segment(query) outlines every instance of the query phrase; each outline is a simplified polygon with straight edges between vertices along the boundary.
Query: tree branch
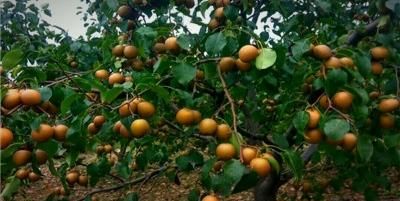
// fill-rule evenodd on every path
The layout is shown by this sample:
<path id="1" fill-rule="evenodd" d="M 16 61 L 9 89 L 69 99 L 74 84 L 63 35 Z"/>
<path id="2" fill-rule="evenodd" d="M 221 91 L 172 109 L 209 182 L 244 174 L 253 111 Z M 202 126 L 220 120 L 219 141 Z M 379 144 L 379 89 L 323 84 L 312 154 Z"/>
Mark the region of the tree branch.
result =
<path id="1" fill-rule="evenodd" d="M 378 24 L 379 24 L 379 19 L 377 19 L 375 20 L 366 26 L 365 30 L 361 32 L 360 31 L 356 31 L 351 34 L 348 38 L 347 44 L 355 46 L 363 37 L 370 35 L 374 35 L 372 34 L 376 33 Z"/>

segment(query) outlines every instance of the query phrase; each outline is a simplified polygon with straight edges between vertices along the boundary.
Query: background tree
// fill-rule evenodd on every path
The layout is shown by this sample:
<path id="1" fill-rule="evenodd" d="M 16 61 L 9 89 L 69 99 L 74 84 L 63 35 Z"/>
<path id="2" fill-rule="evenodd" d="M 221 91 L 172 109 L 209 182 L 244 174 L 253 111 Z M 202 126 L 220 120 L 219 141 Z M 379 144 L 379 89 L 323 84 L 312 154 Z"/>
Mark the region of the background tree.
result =
<path id="1" fill-rule="evenodd" d="M 316 177 L 304 178 L 313 172 L 304 166 L 310 164 L 339 172 L 334 178 L 323 178 L 338 190 L 345 181 L 351 180 L 353 189 L 362 192 L 370 200 L 378 199 L 375 186 L 390 188 L 390 182 L 384 174 L 391 167 L 400 167 L 399 80 L 399 33 L 400 3 L 394 0 L 358 1 L 268 1 L 261 0 L 235 1 L 224 0 L 204 1 L 183 0 L 85 1 L 89 6 L 87 11 L 81 11 L 87 29 L 86 38 L 73 39 L 61 28 L 47 23 L 39 17 L 40 13 L 51 16 L 51 12 L 45 7 L 40 9 L 28 1 L 20 0 L 15 2 L 3 1 L 1 16 L 2 21 L 1 118 L 1 178 L 6 184 L 2 192 L 3 198 L 10 199 L 20 185 L 27 185 L 41 178 L 41 165 L 45 164 L 60 181 L 54 195 L 73 193 L 73 184 L 95 186 L 98 181 L 107 175 L 117 176 L 123 180 L 122 184 L 104 189 L 95 189 L 83 199 L 101 191 L 114 190 L 145 180 L 161 173 L 177 178 L 178 173 L 201 169 L 201 181 L 204 192 L 194 188 L 189 199 L 213 200 L 255 187 L 255 200 L 275 200 L 278 188 L 292 177 L 301 182 L 303 191 L 319 192 L 324 186 Z M 86 163 L 84 157 L 96 153 L 96 161 Z M 187 26 L 199 26 L 199 31 L 194 33 Z M 95 22 L 89 16 L 98 16 Z"/>

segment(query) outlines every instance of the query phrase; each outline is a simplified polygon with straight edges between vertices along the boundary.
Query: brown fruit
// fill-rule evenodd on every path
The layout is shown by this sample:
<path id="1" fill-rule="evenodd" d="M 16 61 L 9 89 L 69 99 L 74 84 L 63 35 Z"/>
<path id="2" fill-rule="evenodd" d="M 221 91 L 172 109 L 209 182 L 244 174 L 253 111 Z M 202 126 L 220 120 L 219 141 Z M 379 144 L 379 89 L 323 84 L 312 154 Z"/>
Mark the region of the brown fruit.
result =
<path id="1" fill-rule="evenodd" d="M 94 123 L 91 123 L 89 124 L 87 129 L 90 134 L 96 134 L 98 132 L 98 128 L 96 127 Z"/>
<path id="2" fill-rule="evenodd" d="M 117 57 L 120 57 L 124 55 L 124 46 L 122 45 L 116 45 L 112 50 L 112 54 Z"/>
<path id="3" fill-rule="evenodd" d="M 234 69 L 235 67 L 235 60 L 231 57 L 223 57 L 219 62 L 218 67 L 220 68 L 221 72 L 228 72 Z"/>
<path id="4" fill-rule="evenodd" d="M 374 60 L 379 60 L 386 59 L 389 55 L 389 50 L 387 48 L 383 47 L 375 47 L 370 50 L 371 55 Z"/>
<path id="5" fill-rule="evenodd" d="M 104 151 L 104 146 L 100 145 L 96 147 L 96 153 L 98 154 L 102 154 Z"/>
<path id="6" fill-rule="evenodd" d="M 35 182 L 39 180 L 41 177 L 40 175 L 35 173 L 36 172 L 30 172 L 28 176 L 28 178 L 31 182 Z"/>
<path id="7" fill-rule="evenodd" d="M 137 111 L 140 117 L 145 118 L 151 117 L 155 112 L 155 108 L 153 104 L 149 102 L 145 101 L 141 102 L 137 105 Z"/>
<path id="8" fill-rule="evenodd" d="M 348 109 L 352 104 L 353 99 L 353 95 L 350 93 L 346 91 L 341 91 L 343 92 L 337 92 L 333 97 L 332 101 L 336 108 L 344 110 Z"/>
<path id="9" fill-rule="evenodd" d="M 41 107 L 50 114 L 56 114 L 58 112 L 58 108 L 52 103 L 50 101 L 46 101 L 42 103 L 40 107 Z"/>
<path id="10" fill-rule="evenodd" d="M 229 143 L 222 143 L 218 145 L 216 149 L 216 155 L 219 160 L 224 160 L 224 161 L 232 159 L 235 155 L 236 153 L 235 149 L 233 145 Z"/>
<path id="11" fill-rule="evenodd" d="M 123 5 L 119 7 L 117 12 L 120 17 L 122 18 L 126 18 L 130 15 L 132 11 L 130 7 L 126 5 Z"/>
<path id="12" fill-rule="evenodd" d="M 204 119 L 199 123 L 199 133 L 203 135 L 214 135 L 217 129 L 217 124 L 215 120 L 208 118 Z"/>
<path id="13" fill-rule="evenodd" d="M 218 28 L 220 24 L 218 20 L 214 18 L 212 19 L 211 19 L 208 25 L 208 28 L 211 30 L 213 30 L 217 28 L 217 26 Z"/>
<path id="14" fill-rule="evenodd" d="M 88 182 L 88 176 L 84 175 L 80 175 L 78 178 L 78 184 L 82 186 L 87 186 Z"/>
<path id="15" fill-rule="evenodd" d="M 15 176 L 19 179 L 22 180 L 27 178 L 29 174 L 29 171 L 27 169 L 23 168 L 21 170 L 20 168 L 17 172 L 16 170 Z"/>
<path id="16" fill-rule="evenodd" d="M 136 119 L 138 120 L 134 120 L 131 124 L 130 130 L 132 134 L 133 137 L 141 137 L 143 136 L 150 131 L 150 126 L 148 122 L 144 119 Z"/>
<path id="17" fill-rule="evenodd" d="M 321 59 L 327 59 L 331 57 L 332 56 L 332 52 L 330 48 L 326 45 L 316 45 L 315 47 L 314 45 L 313 51 L 313 55 L 318 58 Z"/>
<path id="18" fill-rule="evenodd" d="M 73 68 L 77 68 L 78 66 L 78 62 L 74 61 L 73 60 L 70 64 L 71 67 Z"/>
<path id="19" fill-rule="evenodd" d="M 29 161 L 30 163 L 31 155 L 32 155 L 31 151 L 25 150 L 20 150 L 16 151 L 13 155 L 13 161 L 16 166 L 19 166 L 27 164 Z"/>
<path id="20" fill-rule="evenodd" d="M 373 91 L 369 93 L 369 98 L 373 100 L 377 99 L 380 95 L 381 94 L 377 91 Z"/>
<path id="21" fill-rule="evenodd" d="M 202 201 L 219 201 L 219 200 L 216 196 L 210 195 L 206 195 L 208 196 L 203 197 Z"/>
<path id="22" fill-rule="evenodd" d="M 114 125 L 113 130 L 114 132 L 119 133 L 120 129 L 122 124 L 121 121 L 117 121 Z"/>
<path id="23" fill-rule="evenodd" d="M 113 147 L 109 144 L 107 144 L 103 146 L 104 148 L 104 152 L 107 153 L 111 153 L 113 149 Z"/>
<path id="24" fill-rule="evenodd" d="M 302 191 L 305 193 L 311 192 L 312 190 L 312 183 L 310 181 L 306 180 L 304 180 L 302 184 Z"/>
<path id="25" fill-rule="evenodd" d="M 165 53 L 166 51 L 166 47 L 164 43 L 156 43 L 153 48 L 153 51 L 159 54 Z"/>
<path id="26" fill-rule="evenodd" d="M 320 142 L 321 142 L 321 141 L 323 137 L 323 136 L 322 132 L 318 129 L 314 129 L 306 131 L 305 135 L 304 138 L 305 136 L 305 141 L 311 144 L 316 144 Z"/>
<path id="27" fill-rule="evenodd" d="M 332 58 L 331 56 L 328 60 L 324 61 L 326 62 L 324 63 L 327 68 L 338 68 L 342 67 L 342 63 L 340 61 L 337 57 L 332 56 Z"/>
<path id="28" fill-rule="evenodd" d="M 9 90 L 8 90 L 4 97 L 2 101 L 2 106 L 7 109 L 12 109 L 21 104 L 20 94 L 18 90 L 16 89 L 11 89 Z"/>
<path id="29" fill-rule="evenodd" d="M 204 78 L 204 72 L 200 70 L 197 70 L 196 73 L 196 79 L 199 80 L 203 80 Z"/>
<path id="30" fill-rule="evenodd" d="M 129 138 L 133 136 L 131 135 L 129 130 L 121 123 L 119 131 L 120 135 L 125 138 Z"/>
<path id="31" fill-rule="evenodd" d="M 62 124 L 58 124 L 60 125 L 57 125 L 53 127 L 54 131 L 54 138 L 59 141 L 65 141 L 68 130 L 68 127 Z"/>
<path id="32" fill-rule="evenodd" d="M 249 63 L 244 62 L 239 59 L 236 59 L 235 64 L 237 69 L 241 71 L 247 71 L 251 68 L 251 64 Z"/>
<path id="33" fill-rule="evenodd" d="M 247 164 L 251 164 L 250 163 L 253 159 L 257 157 L 257 150 L 254 148 L 246 147 L 242 149 L 242 157 L 243 163 L 247 165 Z"/>
<path id="34" fill-rule="evenodd" d="M 382 74 L 383 70 L 383 68 L 382 64 L 381 64 L 378 62 L 372 62 L 371 65 L 371 70 L 372 74 L 377 75 L 378 75 Z"/>
<path id="35" fill-rule="evenodd" d="M 239 59 L 244 62 L 248 63 L 256 59 L 259 54 L 259 52 L 257 48 L 252 45 L 246 45 L 242 47 L 241 47 L 239 51 Z"/>
<path id="36" fill-rule="evenodd" d="M 320 112 L 316 109 L 315 108 L 311 108 L 306 110 L 309 115 L 308 128 L 316 128 L 318 126 L 321 116 Z"/>
<path id="37" fill-rule="evenodd" d="M 132 62 L 132 68 L 136 71 L 140 71 L 144 70 L 144 64 L 142 60 L 138 59 L 134 59 Z"/>
<path id="38" fill-rule="evenodd" d="M 216 137 L 220 140 L 224 141 L 228 140 L 231 136 L 232 135 L 232 131 L 230 127 L 228 126 L 230 125 L 225 124 L 221 124 L 217 126 L 216 135 Z"/>
<path id="39" fill-rule="evenodd" d="M 44 151 L 40 149 L 37 149 L 35 152 L 35 156 L 36 160 L 39 165 L 45 164 L 47 162 L 48 156 L 47 152 Z"/>
<path id="40" fill-rule="evenodd" d="M 354 63 L 352 59 L 353 58 L 347 57 L 343 57 L 339 59 L 343 67 L 354 67 Z"/>
<path id="41" fill-rule="evenodd" d="M 68 183 L 68 184 L 72 185 L 78 181 L 79 177 L 79 173 L 75 171 L 71 172 L 66 175 L 66 180 Z"/>
<path id="42" fill-rule="evenodd" d="M 381 100 L 378 107 L 379 111 L 384 112 L 390 112 L 395 111 L 398 107 L 399 109 L 400 101 L 395 98 L 387 98 L 389 99 L 385 99 Z"/>
<path id="43" fill-rule="evenodd" d="M 133 80 L 131 76 L 125 76 L 125 82 L 132 82 Z"/>
<path id="44" fill-rule="evenodd" d="M 135 111 L 136 113 L 137 105 L 134 101 L 124 101 L 119 108 L 119 112 L 120 116 L 125 117 L 130 115 L 134 113 Z"/>
<path id="45" fill-rule="evenodd" d="M 176 114 L 176 120 L 179 124 L 184 125 L 191 125 L 194 121 L 194 114 L 192 110 L 187 108 L 181 108 Z"/>
<path id="46" fill-rule="evenodd" d="M 54 128 L 47 124 L 40 124 L 39 128 L 38 129 L 31 132 L 31 137 L 33 141 L 42 142 L 44 142 L 48 140 L 53 137 L 54 133 Z"/>
<path id="47" fill-rule="evenodd" d="M 343 138 L 342 143 L 342 148 L 349 151 L 353 150 L 354 146 L 355 147 L 357 143 L 357 136 L 352 133 L 346 133 Z"/>
<path id="48" fill-rule="evenodd" d="M 172 52 L 178 52 L 180 49 L 180 47 L 177 42 L 177 38 L 175 37 L 170 37 L 165 40 L 165 45 L 166 49 Z"/>
<path id="49" fill-rule="evenodd" d="M 324 95 L 320 98 L 319 103 L 319 104 L 322 108 L 327 109 L 329 107 L 329 103 L 328 96 Z"/>
<path id="50" fill-rule="evenodd" d="M 26 105 L 31 106 L 35 105 L 40 104 L 41 100 L 41 93 L 36 90 L 30 89 L 20 90 L 20 97 L 22 104 Z"/>
<path id="51" fill-rule="evenodd" d="M 96 127 L 100 127 L 104 124 L 106 120 L 104 116 L 103 115 L 99 115 L 95 117 L 93 121 L 93 123 L 94 123 Z"/>
<path id="52" fill-rule="evenodd" d="M 214 17 L 219 19 L 224 18 L 224 8 L 222 7 L 217 8 L 214 12 Z"/>
<path id="53" fill-rule="evenodd" d="M 250 168 L 258 174 L 259 176 L 264 177 L 268 175 L 271 171 L 271 168 L 268 160 L 263 158 L 254 158 L 250 163 Z"/>
<path id="54" fill-rule="evenodd" d="M 99 69 L 101 70 L 97 70 L 95 73 L 95 77 L 100 80 L 107 80 L 109 76 L 109 72 L 108 71 L 104 69 Z"/>
<path id="55" fill-rule="evenodd" d="M 195 5 L 195 1 L 193 0 L 186 0 L 185 2 L 185 6 L 190 9 L 191 7 L 192 9 Z"/>
<path id="56" fill-rule="evenodd" d="M 123 51 L 124 56 L 129 59 L 137 57 L 138 53 L 138 51 L 136 47 L 131 45 L 128 45 L 127 47 L 126 45 Z"/>
<path id="57" fill-rule="evenodd" d="M 379 120 L 379 124 L 381 128 L 389 129 L 394 127 L 395 125 L 395 117 L 392 115 L 388 113 L 384 113 L 386 114 L 381 114 Z"/>
<path id="58" fill-rule="evenodd" d="M 199 123 L 201 120 L 201 113 L 200 112 L 196 110 L 192 110 L 194 119 L 194 123 Z"/>
<path id="59" fill-rule="evenodd" d="M 125 80 L 124 76 L 120 73 L 113 73 L 109 76 L 108 81 L 110 85 L 112 85 L 118 83 L 120 84 L 124 82 Z"/>
<path id="60" fill-rule="evenodd" d="M 344 144 L 343 143 L 343 139 L 341 140 L 335 140 L 327 138 L 326 137 L 326 141 L 328 144 L 336 146 Z"/>
<path id="61" fill-rule="evenodd" d="M 14 138 L 13 135 L 12 131 L 7 128 L 0 128 L 0 149 L 4 149 L 6 148 L 12 143 Z"/>

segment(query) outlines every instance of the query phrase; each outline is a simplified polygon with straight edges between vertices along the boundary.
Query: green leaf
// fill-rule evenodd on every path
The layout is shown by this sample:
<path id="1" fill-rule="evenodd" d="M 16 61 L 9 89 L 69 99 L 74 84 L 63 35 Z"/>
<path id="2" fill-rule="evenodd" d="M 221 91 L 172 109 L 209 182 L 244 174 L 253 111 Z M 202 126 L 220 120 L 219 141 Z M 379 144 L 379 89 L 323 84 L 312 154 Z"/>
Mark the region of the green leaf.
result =
<path id="1" fill-rule="evenodd" d="M 229 141 L 235 148 L 236 153 L 240 153 L 240 149 L 241 145 L 243 142 L 243 138 L 241 134 L 239 133 L 232 133 L 231 137 L 230 137 Z"/>
<path id="2" fill-rule="evenodd" d="M 243 175 L 246 168 L 239 160 L 230 160 L 224 164 L 223 171 L 224 178 L 229 181 L 232 185 L 236 185 L 239 182 Z"/>
<path id="3" fill-rule="evenodd" d="M 107 103 L 111 103 L 113 101 L 123 92 L 124 88 L 122 87 L 116 87 L 112 88 L 113 89 L 107 91 L 107 92 L 101 94 L 101 96 L 102 102 Z"/>
<path id="4" fill-rule="evenodd" d="M 296 60 L 300 59 L 304 53 L 308 52 L 310 49 L 310 44 L 311 44 L 309 40 L 307 39 L 301 39 L 303 40 L 297 41 L 295 42 L 291 49 L 293 56 Z"/>
<path id="5" fill-rule="evenodd" d="M 116 10 L 116 9 L 118 5 L 118 1 L 116 0 L 106 0 L 106 2 L 109 8 L 110 6 L 110 9 L 115 10 Z"/>
<path id="6" fill-rule="evenodd" d="M 236 20 L 239 14 L 239 9 L 235 6 L 229 5 L 225 7 L 224 6 L 223 13 L 224 11 L 224 16 L 228 19 L 232 21 Z"/>
<path id="7" fill-rule="evenodd" d="M 339 69 L 333 69 L 329 71 L 327 77 L 325 84 L 325 88 L 328 94 L 332 94 L 335 92 L 347 83 L 348 76 L 347 75 L 345 72 Z"/>
<path id="8" fill-rule="evenodd" d="M 6 70 L 15 67 L 23 58 L 24 53 L 23 52 L 21 49 L 13 49 L 5 54 L 2 60 L 2 65 Z"/>
<path id="9" fill-rule="evenodd" d="M 200 193 L 201 192 L 197 189 L 194 189 L 190 191 L 188 197 L 188 201 L 199 201 Z"/>
<path id="10" fill-rule="evenodd" d="M 293 120 L 293 125 L 299 133 L 303 135 L 306 127 L 308 123 L 309 119 L 309 115 L 308 113 L 304 111 L 297 112 Z"/>
<path id="11" fill-rule="evenodd" d="M 194 169 L 195 166 L 203 164 L 204 160 L 202 155 L 197 151 L 193 149 L 189 152 L 189 154 L 188 155 L 180 156 L 176 158 L 176 163 L 179 169 L 182 170 L 190 170 Z"/>
<path id="12" fill-rule="evenodd" d="M 205 48 L 208 54 L 212 56 L 215 56 L 221 53 L 227 43 L 226 39 L 222 32 L 218 32 L 208 37 L 205 44 Z"/>
<path id="13" fill-rule="evenodd" d="M 43 87 L 39 89 L 41 96 L 41 100 L 43 101 L 47 101 L 51 98 L 52 94 L 52 90 L 48 87 Z"/>
<path id="14" fill-rule="evenodd" d="M 370 74 L 371 70 L 371 60 L 369 56 L 370 55 L 362 54 L 357 54 L 355 58 L 355 64 L 357 67 L 357 68 L 361 75 L 365 76 L 364 77 Z"/>
<path id="15" fill-rule="evenodd" d="M 285 150 L 282 155 L 283 157 L 284 162 L 286 163 L 289 168 L 293 173 L 297 181 L 300 180 L 303 175 L 304 169 L 304 163 L 299 153 L 289 150 Z"/>
<path id="16" fill-rule="evenodd" d="M 400 134 L 396 134 L 394 135 L 385 135 L 384 138 L 385 145 L 390 148 L 393 147 L 399 146 L 400 144 Z"/>
<path id="17" fill-rule="evenodd" d="M 139 196 L 137 192 L 132 192 L 128 194 L 124 200 L 125 201 L 139 201 Z"/>
<path id="18" fill-rule="evenodd" d="M 257 69 L 265 69 L 271 67 L 275 62 L 277 58 L 277 54 L 276 53 L 273 49 L 267 48 L 263 48 L 262 50 L 261 48 L 261 52 L 258 56 L 256 60 L 256 65 Z"/>
<path id="19" fill-rule="evenodd" d="M 183 63 L 179 65 L 174 67 L 173 69 L 173 73 L 175 77 L 179 83 L 184 85 L 189 83 L 194 78 L 196 73 L 196 69 L 191 65 L 189 64 Z"/>
<path id="20" fill-rule="evenodd" d="M 7 200 L 10 199 L 13 194 L 18 191 L 19 185 L 20 187 L 21 181 L 19 179 L 14 176 L 12 177 L 7 179 L 7 182 L 3 190 L 0 195 L 0 197 L 7 199 Z"/>
<path id="21" fill-rule="evenodd" d="M 81 97 L 76 94 L 72 94 L 62 101 L 61 106 L 61 112 L 62 114 L 66 114 L 69 110 L 71 107 L 71 105 L 74 101 L 79 99 Z"/>
<path id="22" fill-rule="evenodd" d="M 232 193 L 236 193 L 244 191 L 249 189 L 253 187 L 259 182 L 259 178 L 258 174 L 254 171 L 248 171 L 248 169 L 242 177 L 240 181 L 236 184 L 234 189 Z"/>
<path id="23" fill-rule="evenodd" d="M 369 137 L 361 135 L 358 139 L 357 142 L 357 151 L 362 161 L 367 162 L 371 159 L 373 152 L 373 148 L 374 148 L 371 140 Z"/>
<path id="24" fill-rule="evenodd" d="M 41 143 L 40 142 L 37 146 L 37 148 L 42 150 L 46 152 L 47 152 L 49 158 L 53 157 L 57 152 L 58 150 L 58 143 L 54 140 L 48 140 L 48 141 Z"/>
<path id="25" fill-rule="evenodd" d="M 188 50 L 190 50 L 191 46 L 191 42 L 192 44 L 191 39 L 193 37 L 191 37 L 187 35 L 181 35 L 177 38 L 177 42 L 179 46 L 183 49 Z"/>
<path id="26" fill-rule="evenodd" d="M 346 133 L 350 130 L 350 126 L 348 122 L 342 119 L 332 119 L 328 121 L 323 125 L 323 130 L 325 134 L 329 139 L 336 140 L 341 140 L 345 134 Z"/>

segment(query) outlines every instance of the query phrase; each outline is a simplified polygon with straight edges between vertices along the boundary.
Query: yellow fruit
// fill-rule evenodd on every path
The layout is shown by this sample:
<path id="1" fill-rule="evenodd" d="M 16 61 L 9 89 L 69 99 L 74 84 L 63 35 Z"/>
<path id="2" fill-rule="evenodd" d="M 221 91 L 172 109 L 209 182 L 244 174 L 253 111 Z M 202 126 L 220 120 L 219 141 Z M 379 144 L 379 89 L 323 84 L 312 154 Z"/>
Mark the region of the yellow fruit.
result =
<path id="1" fill-rule="evenodd" d="M 104 145 L 103 149 L 104 147 L 104 152 L 107 153 L 111 153 L 113 149 L 111 145 L 109 144 L 108 144 Z"/>
<path id="2" fill-rule="evenodd" d="M 31 106 L 35 105 L 40 104 L 41 100 L 41 94 L 36 90 L 30 89 L 20 90 L 20 97 L 22 104 L 26 105 Z"/>
<path id="3" fill-rule="evenodd" d="M 166 49 L 172 52 L 177 52 L 181 49 L 180 48 L 177 42 L 177 38 L 175 37 L 170 37 L 165 40 L 165 45 Z"/>
<path id="4" fill-rule="evenodd" d="M 219 69 L 220 67 L 221 72 L 228 72 L 234 69 L 235 67 L 235 60 L 231 57 L 223 57 L 220 61 L 218 65 Z"/>
<path id="5" fill-rule="evenodd" d="M 242 155 L 243 163 L 247 165 L 247 164 L 251 164 L 250 163 L 253 159 L 257 157 L 257 150 L 254 148 L 246 147 L 242 149 Z"/>
<path id="6" fill-rule="evenodd" d="M 271 171 L 271 168 L 268 160 L 263 158 L 254 158 L 250 163 L 250 169 L 251 169 L 256 172 L 259 176 L 264 177 L 268 175 Z"/>
<path id="7" fill-rule="evenodd" d="M 78 62 L 74 61 L 73 60 L 70 64 L 71 67 L 73 68 L 77 68 L 78 66 Z"/>
<path id="8" fill-rule="evenodd" d="M 215 29 L 220 25 L 218 20 L 214 18 L 212 19 L 211 19 L 208 25 L 208 27 L 210 30 L 214 30 Z"/>
<path id="9" fill-rule="evenodd" d="M 120 135 L 125 138 L 129 138 L 133 136 L 131 135 L 129 130 L 121 123 L 119 130 Z"/>
<path id="10" fill-rule="evenodd" d="M 128 45 L 127 47 L 126 45 L 123 51 L 124 56 L 129 59 L 137 57 L 138 53 L 138 51 L 136 47 L 131 45 Z"/>
<path id="11" fill-rule="evenodd" d="M 320 98 L 319 103 L 319 104 L 322 108 L 327 109 L 329 107 L 329 103 L 328 96 L 324 95 Z"/>
<path id="12" fill-rule="evenodd" d="M 328 60 L 324 61 L 326 62 L 324 63 L 327 68 L 338 68 L 342 67 L 342 63 L 340 61 L 337 57 L 332 56 L 332 58 L 331 56 Z"/>
<path id="13" fill-rule="evenodd" d="M 309 108 L 311 109 L 307 109 L 307 112 L 309 115 L 308 128 L 316 128 L 318 125 L 321 117 L 320 113 L 317 109 L 313 108 Z"/>
<path id="14" fill-rule="evenodd" d="M 82 186 L 87 186 L 88 182 L 88 176 L 84 175 L 80 175 L 78 178 L 78 184 Z"/>
<path id="15" fill-rule="evenodd" d="M 395 117 L 392 115 L 388 113 L 384 113 L 386 114 L 381 114 L 379 119 L 379 123 L 380 127 L 387 129 L 393 128 L 395 125 Z"/>
<path id="16" fill-rule="evenodd" d="M 109 76 L 108 80 L 110 85 L 112 85 L 118 83 L 120 84 L 124 82 L 125 80 L 124 76 L 120 73 L 113 73 Z"/>
<path id="17" fill-rule="evenodd" d="M 231 136 L 232 135 L 232 131 L 230 127 L 228 126 L 230 125 L 225 124 L 221 124 L 217 126 L 216 135 L 216 137 L 220 140 L 224 141 L 228 140 Z"/>
<path id="18" fill-rule="evenodd" d="M 191 125 L 194 121 L 194 114 L 192 110 L 187 108 L 182 108 L 184 109 L 180 109 L 176 114 L 176 120 L 179 124 L 184 125 Z"/>
<path id="19" fill-rule="evenodd" d="M 116 45 L 112 50 L 112 54 L 117 57 L 119 57 L 123 56 L 124 48 L 124 46 L 122 45 Z"/>
<path id="20" fill-rule="evenodd" d="M 200 112 L 196 110 L 192 110 L 194 119 L 194 123 L 199 123 L 201 120 L 201 113 Z"/>
<path id="21" fill-rule="evenodd" d="M 4 149 L 6 148 L 12 143 L 14 138 L 13 135 L 12 131 L 7 128 L 0 128 L 0 149 Z"/>
<path id="22" fill-rule="evenodd" d="M 242 47 L 241 48 L 239 51 L 239 59 L 242 61 L 247 63 L 252 61 L 256 59 L 259 54 L 259 52 L 257 48 L 252 45 L 246 45 Z"/>
<path id="23" fill-rule="evenodd" d="M 30 172 L 28 176 L 28 178 L 31 182 L 35 182 L 39 180 L 41 177 L 40 175 L 35 173 L 36 172 Z"/>
<path id="24" fill-rule="evenodd" d="M 203 201 L 219 201 L 219 200 L 216 196 L 210 195 L 205 196 L 202 200 Z"/>
<path id="25" fill-rule="evenodd" d="M 15 174 L 15 175 L 18 179 L 22 180 L 27 178 L 29 174 L 29 171 L 27 169 L 21 168 L 23 169 L 19 169 Z"/>
<path id="26" fill-rule="evenodd" d="M 117 13 L 121 18 L 126 18 L 130 15 L 132 11 L 130 7 L 126 5 L 123 5 L 119 7 Z"/>
<path id="27" fill-rule="evenodd" d="M 16 166 L 21 166 L 27 164 L 29 161 L 30 163 L 31 155 L 32 155 L 31 151 L 25 150 L 20 150 L 16 151 L 13 155 L 13 161 Z"/>
<path id="28" fill-rule="evenodd" d="M 352 59 L 353 58 L 347 57 L 343 57 L 339 59 L 343 67 L 354 67 L 354 63 Z"/>
<path id="29" fill-rule="evenodd" d="M 381 94 L 377 91 L 373 91 L 369 93 L 369 98 L 373 100 L 377 99 L 380 95 Z"/>
<path id="30" fill-rule="evenodd" d="M 95 117 L 93 121 L 93 123 L 94 123 L 96 127 L 100 127 L 104 124 L 106 120 L 104 116 L 103 115 L 99 115 Z"/>
<path id="31" fill-rule="evenodd" d="M 35 156 L 36 160 L 39 165 L 45 164 L 48 158 L 48 156 L 47 152 L 44 151 L 40 149 L 37 149 L 35 152 Z"/>
<path id="32" fill-rule="evenodd" d="M 31 137 L 33 141 L 42 142 L 44 142 L 48 140 L 53 137 L 54 133 L 54 128 L 47 124 L 40 124 L 39 128 L 38 129 L 31 132 Z"/>
<path id="33" fill-rule="evenodd" d="M 132 62 L 132 68 L 136 71 L 140 71 L 144 70 L 144 63 L 139 59 L 134 59 Z"/>
<path id="34" fill-rule="evenodd" d="M 137 106 L 137 111 L 140 117 L 145 118 L 151 117 L 155 112 L 155 108 L 153 104 L 149 102 L 143 101 L 144 102 L 140 102 Z"/>
<path id="35" fill-rule="evenodd" d="M 223 7 L 219 7 L 221 8 L 217 8 L 214 13 L 214 17 L 220 19 L 224 17 L 224 12 Z"/>
<path id="36" fill-rule="evenodd" d="M 79 173 L 74 171 L 69 173 L 66 175 L 66 180 L 68 183 L 68 184 L 72 185 L 77 182 L 79 177 Z"/>
<path id="37" fill-rule="evenodd" d="M 16 89 L 12 89 L 8 90 L 2 101 L 2 106 L 7 109 L 12 109 L 21 104 L 20 94 L 18 90 Z"/>
<path id="38" fill-rule="evenodd" d="M 143 136 L 150 131 L 150 126 L 148 122 L 144 119 L 136 119 L 138 120 L 134 120 L 131 124 L 130 130 L 132 134 L 133 137 L 141 137 Z"/>
<path id="39" fill-rule="evenodd" d="M 107 80 L 109 76 L 109 72 L 108 71 L 104 69 L 100 69 L 101 70 L 97 70 L 95 73 L 95 77 L 98 79 L 103 80 Z"/>
<path id="40" fill-rule="evenodd" d="M 370 50 L 370 51 L 373 59 L 375 60 L 379 60 L 386 59 L 389 55 L 389 50 L 387 48 L 383 47 L 375 47 Z"/>
<path id="41" fill-rule="evenodd" d="M 380 102 L 378 107 L 379 111 L 384 112 L 390 112 L 395 111 L 398 107 L 399 109 L 400 101 L 398 99 L 394 98 L 387 98 L 389 99 L 384 99 L 381 101 Z"/>
<path id="42" fill-rule="evenodd" d="M 124 117 L 128 116 L 132 114 L 136 111 L 137 107 L 137 104 L 133 101 L 124 101 L 119 108 L 119 112 L 120 116 Z"/>
<path id="43" fill-rule="evenodd" d="M 153 51 L 159 54 L 165 53 L 166 51 L 166 47 L 164 43 L 156 43 L 153 48 Z"/>
<path id="44" fill-rule="evenodd" d="M 121 121 L 117 121 L 114 125 L 113 130 L 114 132 L 119 133 L 120 129 L 122 124 Z"/>
<path id="45" fill-rule="evenodd" d="M 216 155 L 219 160 L 224 160 L 224 161 L 232 159 L 235 155 L 236 153 L 235 149 L 233 145 L 229 143 L 222 143 L 218 145 L 216 149 Z"/>
<path id="46" fill-rule="evenodd" d="M 89 124 L 87 129 L 90 134 L 96 134 L 98 132 L 98 128 L 96 127 L 94 123 L 91 123 Z"/>
<path id="47" fill-rule="evenodd" d="M 304 138 L 305 136 L 305 141 L 311 144 L 316 144 L 320 142 L 321 142 L 321 141 L 323 137 L 323 136 L 322 132 L 318 129 L 314 129 L 306 131 L 305 135 Z"/>
<path id="48" fill-rule="evenodd" d="M 203 135 L 214 135 L 217 129 L 217 124 L 215 120 L 208 118 L 204 119 L 199 123 L 199 133 Z"/>
<path id="49" fill-rule="evenodd" d="M 383 66 L 378 62 L 372 62 L 371 65 L 371 70 L 372 74 L 377 75 L 378 75 L 382 74 L 383 70 Z"/>
<path id="50" fill-rule="evenodd" d="M 345 110 L 349 108 L 352 104 L 353 99 L 353 95 L 350 93 L 346 91 L 341 91 L 343 92 L 339 92 L 334 95 L 332 100 L 335 107 L 339 109 Z"/>
<path id="51" fill-rule="evenodd" d="M 313 55 L 318 58 L 321 59 L 327 59 L 331 57 L 332 56 L 332 52 L 330 48 L 326 45 L 317 45 L 312 49 L 313 51 Z"/>
<path id="52" fill-rule="evenodd" d="M 349 151 L 353 150 L 354 146 L 355 147 L 357 143 L 357 136 L 352 133 L 346 133 L 343 138 L 342 143 L 342 148 Z"/>
<path id="53" fill-rule="evenodd" d="M 238 58 L 235 62 L 236 68 L 241 71 L 247 71 L 251 68 L 251 64 L 249 63 L 244 62 L 239 59 Z"/>
<path id="54" fill-rule="evenodd" d="M 65 141 L 68 130 L 68 127 L 62 124 L 58 124 L 60 125 L 57 125 L 53 127 L 54 129 L 54 138 L 59 141 Z"/>

